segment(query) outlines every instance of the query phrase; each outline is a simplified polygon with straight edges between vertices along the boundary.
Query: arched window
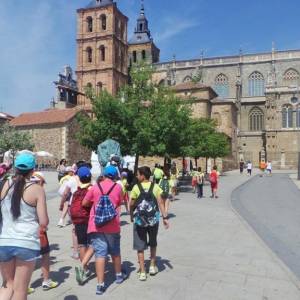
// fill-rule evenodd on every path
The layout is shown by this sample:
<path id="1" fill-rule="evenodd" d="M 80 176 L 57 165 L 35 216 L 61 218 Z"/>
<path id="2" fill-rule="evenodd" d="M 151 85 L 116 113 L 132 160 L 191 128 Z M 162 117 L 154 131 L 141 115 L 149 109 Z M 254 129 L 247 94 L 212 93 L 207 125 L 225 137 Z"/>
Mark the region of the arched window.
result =
<path id="1" fill-rule="evenodd" d="M 142 50 L 142 59 L 145 60 L 146 58 L 146 51 L 144 50 Z"/>
<path id="2" fill-rule="evenodd" d="M 186 76 L 183 81 L 184 82 L 188 82 L 192 81 L 192 77 L 190 76 Z"/>
<path id="3" fill-rule="evenodd" d="M 87 92 L 88 90 L 88 92 L 91 91 L 92 87 L 92 85 L 89 81 L 89 84 L 88 82 L 85 88 Z"/>
<path id="4" fill-rule="evenodd" d="M 101 45 L 99 49 L 100 49 L 100 61 L 105 61 L 106 58 L 105 47 L 104 45 Z"/>
<path id="5" fill-rule="evenodd" d="M 263 111 L 259 108 L 257 107 L 255 107 L 250 111 L 249 116 L 249 127 L 250 131 L 262 131 L 264 128 L 264 115 Z"/>
<path id="6" fill-rule="evenodd" d="M 265 91 L 265 81 L 263 76 L 260 72 L 254 71 L 249 77 L 249 83 L 248 81 L 249 87 L 249 96 L 263 96 Z"/>
<path id="7" fill-rule="evenodd" d="M 93 32 L 93 18 L 89 16 L 89 18 L 88 16 L 86 20 L 87 24 L 87 32 Z"/>
<path id="8" fill-rule="evenodd" d="M 106 30 L 107 26 L 107 18 L 105 14 L 103 14 L 100 16 L 101 28 L 102 30 Z"/>
<path id="9" fill-rule="evenodd" d="M 86 49 L 87 57 L 87 61 L 88 63 L 92 63 L 93 59 L 92 54 L 93 56 L 93 52 L 91 47 L 89 47 Z"/>
<path id="10" fill-rule="evenodd" d="M 219 74 L 215 79 L 215 83 L 214 88 L 217 94 L 218 94 L 220 98 L 227 98 L 229 95 L 229 88 L 228 79 L 226 75 L 224 74 Z"/>
<path id="11" fill-rule="evenodd" d="M 143 24 L 141 22 L 139 25 L 139 31 L 142 32 L 143 30 Z"/>
<path id="12" fill-rule="evenodd" d="M 296 116 L 296 124 L 297 128 L 300 128 L 300 106 L 297 107 Z"/>
<path id="13" fill-rule="evenodd" d="M 282 127 L 285 128 L 293 128 L 293 110 L 292 106 L 288 105 L 284 105 L 282 108 Z"/>
<path id="14" fill-rule="evenodd" d="M 136 63 L 137 61 L 137 52 L 135 51 L 133 51 L 133 62 Z"/>
<path id="15" fill-rule="evenodd" d="M 103 86 L 102 82 L 98 82 L 96 85 L 96 93 L 98 94 L 102 91 L 103 87 Z"/>
<path id="16" fill-rule="evenodd" d="M 286 71 L 283 78 L 284 80 L 284 84 L 288 86 L 294 85 L 297 86 L 299 85 L 299 78 L 300 80 L 299 72 L 296 70 L 291 68 Z"/>

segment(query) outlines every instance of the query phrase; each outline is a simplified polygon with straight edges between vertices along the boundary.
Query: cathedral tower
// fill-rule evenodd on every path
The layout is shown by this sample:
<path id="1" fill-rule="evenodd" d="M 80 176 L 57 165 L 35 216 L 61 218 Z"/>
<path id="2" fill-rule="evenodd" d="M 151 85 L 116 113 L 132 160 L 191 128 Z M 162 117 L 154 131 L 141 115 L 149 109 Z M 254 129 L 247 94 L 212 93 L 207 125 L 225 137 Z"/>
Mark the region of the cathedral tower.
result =
<path id="1" fill-rule="evenodd" d="M 156 46 L 153 41 L 150 30 L 149 31 L 148 21 L 145 14 L 144 4 L 142 0 L 140 15 L 137 20 L 136 28 L 133 36 L 129 42 L 129 66 L 142 60 L 145 60 L 146 62 L 153 63 L 159 62 L 160 50 Z"/>
<path id="2" fill-rule="evenodd" d="M 92 87 L 97 92 L 104 89 L 113 94 L 118 92 L 119 87 L 127 83 L 128 79 L 128 56 L 127 33 L 127 28 L 128 18 L 119 11 L 116 3 L 112 0 L 93 0 L 87 7 L 77 10 L 78 17 L 77 18 L 78 27 L 77 32 L 77 79 L 79 92 L 82 93 L 78 100 L 79 105 L 89 106 L 89 102 L 83 94 L 87 87 Z"/>

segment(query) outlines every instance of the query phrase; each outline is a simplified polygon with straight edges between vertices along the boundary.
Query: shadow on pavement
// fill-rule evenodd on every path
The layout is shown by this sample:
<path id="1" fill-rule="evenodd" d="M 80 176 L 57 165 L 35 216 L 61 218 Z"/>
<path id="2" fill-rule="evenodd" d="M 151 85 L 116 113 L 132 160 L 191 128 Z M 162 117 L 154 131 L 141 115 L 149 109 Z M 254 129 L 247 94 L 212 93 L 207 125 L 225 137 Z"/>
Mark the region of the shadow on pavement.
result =
<path id="1" fill-rule="evenodd" d="M 122 220 L 120 223 L 121 226 L 125 226 L 130 224 L 126 221 Z"/>
<path id="2" fill-rule="evenodd" d="M 158 268 L 159 272 L 161 272 L 167 269 L 167 268 L 169 269 L 173 269 L 173 267 L 170 261 L 166 259 L 162 259 L 162 258 L 158 256 L 157 259 L 156 263 Z"/>
<path id="3" fill-rule="evenodd" d="M 65 297 L 64 300 L 79 300 L 79 298 L 77 296 L 73 295 L 69 295 Z"/>
<path id="4" fill-rule="evenodd" d="M 170 213 L 169 212 L 168 217 L 169 219 L 176 218 L 176 214 Z"/>

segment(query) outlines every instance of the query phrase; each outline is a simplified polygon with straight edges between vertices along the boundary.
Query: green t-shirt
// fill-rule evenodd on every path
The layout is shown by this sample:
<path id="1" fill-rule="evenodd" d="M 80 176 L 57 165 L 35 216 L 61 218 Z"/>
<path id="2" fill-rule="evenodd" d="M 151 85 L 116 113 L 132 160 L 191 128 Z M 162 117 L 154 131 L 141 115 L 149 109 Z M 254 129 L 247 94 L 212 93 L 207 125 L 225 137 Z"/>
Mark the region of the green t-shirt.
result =
<path id="1" fill-rule="evenodd" d="M 156 179 L 160 179 L 162 178 L 164 174 L 163 170 L 159 168 L 155 168 L 153 174 L 154 178 Z"/>
<path id="2" fill-rule="evenodd" d="M 130 196 L 130 198 L 134 201 L 139 197 L 140 193 L 140 191 L 138 185 L 135 185 L 132 190 Z M 158 198 L 163 192 L 159 185 L 155 184 L 154 183 L 153 192 L 154 196 L 155 196 L 157 200 Z M 148 192 L 152 183 L 150 181 L 148 182 L 142 182 L 141 184 L 146 193 L 147 192 Z"/>

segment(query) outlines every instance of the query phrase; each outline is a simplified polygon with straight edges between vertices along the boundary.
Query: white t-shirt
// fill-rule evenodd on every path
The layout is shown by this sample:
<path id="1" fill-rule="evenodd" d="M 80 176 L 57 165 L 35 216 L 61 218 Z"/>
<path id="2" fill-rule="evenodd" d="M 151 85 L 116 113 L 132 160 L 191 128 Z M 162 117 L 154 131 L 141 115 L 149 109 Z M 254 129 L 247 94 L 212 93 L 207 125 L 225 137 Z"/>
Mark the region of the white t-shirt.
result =
<path id="1" fill-rule="evenodd" d="M 271 163 L 267 163 L 267 170 L 272 170 L 272 164 Z"/>
<path id="2" fill-rule="evenodd" d="M 250 170 L 252 170 L 252 163 L 248 163 L 247 165 L 247 169 Z"/>

